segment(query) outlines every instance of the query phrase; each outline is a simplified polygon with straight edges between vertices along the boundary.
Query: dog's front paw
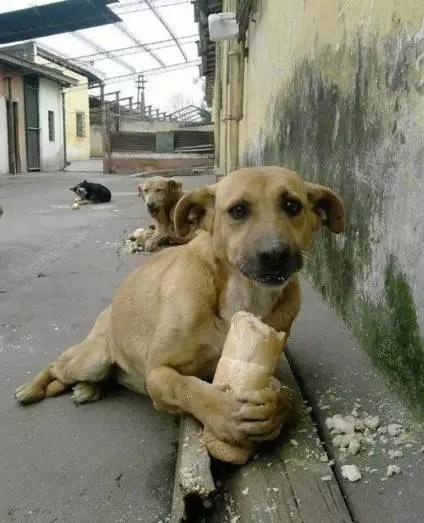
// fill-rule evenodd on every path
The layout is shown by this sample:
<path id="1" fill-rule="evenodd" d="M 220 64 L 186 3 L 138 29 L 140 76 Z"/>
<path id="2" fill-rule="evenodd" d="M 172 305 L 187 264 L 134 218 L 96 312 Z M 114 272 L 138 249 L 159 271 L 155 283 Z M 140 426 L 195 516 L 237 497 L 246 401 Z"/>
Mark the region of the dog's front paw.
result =
<path id="1" fill-rule="evenodd" d="M 146 239 L 144 247 L 144 250 L 148 252 L 156 252 L 158 251 L 165 246 L 164 238 L 160 235 L 158 234 L 154 234 L 154 235 Z"/>
<path id="2" fill-rule="evenodd" d="M 237 399 L 244 404 L 236 415 L 236 418 L 239 423 L 238 427 L 241 434 L 240 443 L 246 442 L 263 441 L 272 440 L 278 437 L 284 424 L 287 422 L 294 412 L 294 394 L 289 388 L 281 386 L 277 379 L 270 383 L 270 387 L 263 390 L 248 392 Z"/>
<path id="3" fill-rule="evenodd" d="M 45 398 L 45 389 L 38 385 L 34 385 L 32 382 L 28 382 L 19 387 L 15 392 L 15 397 L 18 402 L 22 404 L 29 404 L 34 403 L 40 401 Z"/>
<path id="4" fill-rule="evenodd" d="M 73 387 L 73 392 L 71 396 L 71 400 L 77 405 L 81 404 L 96 401 L 102 398 L 102 390 L 100 386 L 96 384 L 92 383 L 84 382 L 80 382 Z"/>

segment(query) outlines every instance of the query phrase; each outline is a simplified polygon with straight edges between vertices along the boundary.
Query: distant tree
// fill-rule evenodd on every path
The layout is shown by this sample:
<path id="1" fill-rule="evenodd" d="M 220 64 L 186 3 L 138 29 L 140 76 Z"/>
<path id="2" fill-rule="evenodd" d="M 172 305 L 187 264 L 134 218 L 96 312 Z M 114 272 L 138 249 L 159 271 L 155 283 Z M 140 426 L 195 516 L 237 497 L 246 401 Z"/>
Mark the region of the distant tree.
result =
<path id="1" fill-rule="evenodd" d="M 184 95 L 183 93 L 175 93 L 171 95 L 168 101 L 168 112 L 172 113 L 173 112 L 180 110 L 188 106 L 193 105 L 197 105 L 193 99 Z"/>

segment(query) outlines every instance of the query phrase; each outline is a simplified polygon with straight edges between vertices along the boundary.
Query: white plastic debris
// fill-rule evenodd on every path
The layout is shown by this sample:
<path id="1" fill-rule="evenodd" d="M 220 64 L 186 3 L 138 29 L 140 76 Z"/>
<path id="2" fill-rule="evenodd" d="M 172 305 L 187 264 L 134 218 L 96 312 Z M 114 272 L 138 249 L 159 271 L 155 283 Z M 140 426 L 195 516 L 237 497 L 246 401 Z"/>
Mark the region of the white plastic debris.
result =
<path id="1" fill-rule="evenodd" d="M 327 427 L 335 434 L 350 434 L 355 432 L 354 424 L 355 420 L 352 416 L 348 416 L 344 417 L 338 414 L 337 414 L 332 417 L 327 418 L 325 422 Z"/>
<path id="2" fill-rule="evenodd" d="M 298 447 L 299 445 L 298 441 L 294 439 L 290 439 L 290 444 L 295 447 Z"/>
<path id="3" fill-rule="evenodd" d="M 362 475 L 359 469 L 356 465 L 343 465 L 342 468 L 342 476 L 351 482 L 355 482 L 361 479 Z"/>
<path id="4" fill-rule="evenodd" d="M 351 454 L 356 455 L 359 451 L 361 446 L 359 440 L 356 438 L 352 438 L 350 442 L 349 443 L 348 449 Z"/>
<path id="5" fill-rule="evenodd" d="M 351 416 L 355 417 L 353 418 L 357 418 L 359 417 L 359 413 L 357 408 L 354 408 L 351 412 Z"/>
<path id="6" fill-rule="evenodd" d="M 390 436 L 398 436 L 402 431 L 402 426 L 399 424 L 390 424 L 387 426 L 387 430 Z"/>
<path id="7" fill-rule="evenodd" d="M 320 478 L 323 481 L 331 481 L 333 479 L 331 475 L 327 475 Z"/>
<path id="8" fill-rule="evenodd" d="M 395 465 L 389 465 L 387 468 L 386 476 L 389 477 L 393 477 L 391 476 L 397 475 L 401 473 L 401 470 L 399 466 Z"/>
<path id="9" fill-rule="evenodd" d="M 372 430 L 377 430 L 380 424 L 380 420 L 379 416 L 369 416 L 365 418 L 364 422 L 365 426 Z"/>
<path id="10" fill-rule="evenodd" d="M 404 455 L 402 451 L 400 450 L 389 450 L 388 453 L 389 457 L 392 459 L 398 458 L 402 458 Z"/>

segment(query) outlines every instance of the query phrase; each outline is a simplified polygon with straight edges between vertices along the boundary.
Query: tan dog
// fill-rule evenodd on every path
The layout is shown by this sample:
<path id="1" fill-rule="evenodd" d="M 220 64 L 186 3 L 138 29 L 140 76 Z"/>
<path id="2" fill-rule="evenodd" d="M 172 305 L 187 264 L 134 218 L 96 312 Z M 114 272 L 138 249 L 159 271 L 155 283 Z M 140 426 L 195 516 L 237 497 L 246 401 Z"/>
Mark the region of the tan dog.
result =
<path id="1" fill-rule="evenodd" d="M 143 198 L 149 214 L 153 221 L 153 225 L 155 230 L 155 234 L 150 234 L 144 243 L 144 250 L 151 252 L 156 251 L 165 246 L 187 243 L 187 241 L 177 237 L 175 229 L 174 217 L 175 207 L 184 194 L 182 190 L 182 183 L 170 178 L 165 178 L 160 176 L 156 176 L 148 179 L 143 183 L 138 186 L 138 196 Z M 132 240 L 132 236 L 128 239 Z"/>
<path id="2" fill-rule="evenodd" d="M 323 186 L 306 183 L 294 173 L 278 167 L 244 169 L 234 172 L 216 185 L 195 190 L 184 196 L 178 204 L 175 215 L 177 230 L 182 236 L 190 229 L 188 217 L 194 206 L 209 210 L 214 219 L 209 224 L 210 232 L 201 232 L 187 245 L 168 249 L 156 255 L 130 275 L 117 292 L 112 304 L 98 318 L 89 336 L 80 344 L 70 348 L 29 383 L 16 390 L 16 399 L 24 404 L 38 401 L 74 387 L 72 399 L 77 403 L 98 400 L 101 395 L 101 382 L 113 373 L 118 382 L 137 392 L 149 395 L 157 409 L 175 413 L 189 412 L 221 440 L 232 443 L 273 439 L 278 435 L 290 409 L 289 396 L 280 389 L 264 390 L 236 398 L 206 382 L 212 378 L 226 338 L 230 320 L 236 311 L 245 310 L 262 317 L 267 324 L 288 334 L 300 307 L 300 297 L 297 273 L 302 266 L 304 253 L 310 246 L 314 234 L 324 222 L 334 234 L 344 230 L 344 212 L 342 203 L 336 194 Z"/>

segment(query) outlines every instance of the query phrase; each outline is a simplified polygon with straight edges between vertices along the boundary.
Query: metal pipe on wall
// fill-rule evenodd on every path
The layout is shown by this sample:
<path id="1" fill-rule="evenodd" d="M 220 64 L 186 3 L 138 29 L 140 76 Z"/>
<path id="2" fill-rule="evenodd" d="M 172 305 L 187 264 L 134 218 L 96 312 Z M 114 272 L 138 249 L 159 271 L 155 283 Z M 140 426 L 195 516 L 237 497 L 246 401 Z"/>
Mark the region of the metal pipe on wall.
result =
<path id="1" fill-rule="evenodd" d="M 65 169 L 69 164 L 67 160 L 67 147 L 66 126 L 66 103 L 65 96 L 66 98 L 66 93 L 62 92 L 62 110 L 63 126 L 62 124 L 63 132 L 63 169 Z"/>
<path id="2" fill-rule="evenodd" d="M 228 43 L 228 52 L 227 56 L 229 76 L 229 87 L 227 96 L 229 99 L 227 105 L 227 113 L 225 118 L 228 138 L 227 147 L 226 175 L 239 167 L 239 123 L 243 117 L 243 95 L 244 73 L 244 52 L 245 42 L 233 40 Z M 237 12 L 237 0 L 229 0 L 227 6 L 228 11 Z"/>

